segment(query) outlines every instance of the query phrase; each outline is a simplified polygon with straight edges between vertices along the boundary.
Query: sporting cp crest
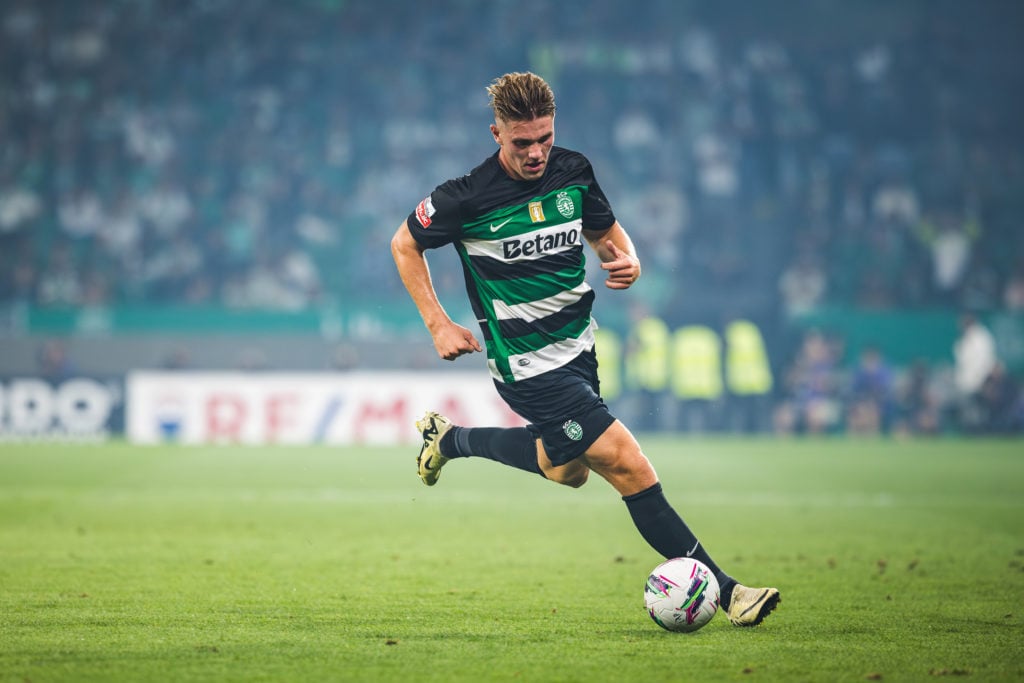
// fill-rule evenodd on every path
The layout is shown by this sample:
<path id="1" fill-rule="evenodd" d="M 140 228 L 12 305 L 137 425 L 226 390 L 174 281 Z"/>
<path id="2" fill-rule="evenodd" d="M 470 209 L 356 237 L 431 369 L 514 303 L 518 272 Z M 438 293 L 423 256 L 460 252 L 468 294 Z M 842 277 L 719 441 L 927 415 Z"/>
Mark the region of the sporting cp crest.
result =
<path id="1" fill-rule="evenodd" d="M 581 441 L 583 434 L 583 430 L 580 424 L 573 420 L 568 420 L 563 425 L 563 430 L 567 437 L 574 441 Z"/>
<path id="2" fill-rule="evenodd" d="M 558 192 L 556 199 L 556 207 L 560 214 L 566 219 L 570 219 L 574 216 L 575 210 L 574 202 L 567 192 Z"/>

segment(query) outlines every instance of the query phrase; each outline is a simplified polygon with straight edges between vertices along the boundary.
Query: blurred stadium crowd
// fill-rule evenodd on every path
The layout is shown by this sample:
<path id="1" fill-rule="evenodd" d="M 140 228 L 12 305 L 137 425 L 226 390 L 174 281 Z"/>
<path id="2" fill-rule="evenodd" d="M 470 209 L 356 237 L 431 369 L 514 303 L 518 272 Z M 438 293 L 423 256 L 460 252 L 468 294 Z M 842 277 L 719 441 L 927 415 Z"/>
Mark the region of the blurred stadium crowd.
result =
<path id="1" fill-rule="evenodd" d="M 392 307 L 406 304 L 387 246 L 394 228 L 436 183 L 467 171 L 491 151 L 484 86 L 501 72 L 529 68 L 551 80 L 559 103 L 558 143 L 585 151 L 644 259 L 643 304 L 672 325 L 729 314 L 784 321 L 832 304 L 866 310 L 947 309 L 1024 312 L 1024 63 L 1019 37 L 1021 10 L 1012 2 L 843 2 L 824 0 L 783 3 L 581 0 L 534 2 L 304 0 L 300 1 L 8 0 L 0 8 L 0 302 L 50 308 L 133 304 L 300 310 L 357 300 Z M 461 297 L 462 274 L 447 270 L 435 273 L 441 297 Z"/>

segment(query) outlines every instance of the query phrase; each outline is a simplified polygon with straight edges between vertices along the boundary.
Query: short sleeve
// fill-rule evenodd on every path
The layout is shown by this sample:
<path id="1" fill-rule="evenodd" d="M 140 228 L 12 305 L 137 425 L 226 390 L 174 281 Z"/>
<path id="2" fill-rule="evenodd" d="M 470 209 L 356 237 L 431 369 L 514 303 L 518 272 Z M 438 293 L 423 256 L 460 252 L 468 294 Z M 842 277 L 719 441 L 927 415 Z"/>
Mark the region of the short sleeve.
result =
<path id="1" fill-rule="evenodd" d="M 444 190 L 444 186 L 440 186 L 418 204 L 407 220 L 409 230 L 416 241 L 425 248 L 436 248 L 457 240 L 461 235 L 462 223 L 457 200 Z"/>
<path id="2" fill-rule="evenodd" d="M 587 193 L 584 199 L 582 226 L 584 230 L 599 232 L 605 231 L 612 227 L 616 219 L 609 202 L 599 184 L 593 176 L 593 170 L 588 168 L 590 172 L 590 181 Z"/>

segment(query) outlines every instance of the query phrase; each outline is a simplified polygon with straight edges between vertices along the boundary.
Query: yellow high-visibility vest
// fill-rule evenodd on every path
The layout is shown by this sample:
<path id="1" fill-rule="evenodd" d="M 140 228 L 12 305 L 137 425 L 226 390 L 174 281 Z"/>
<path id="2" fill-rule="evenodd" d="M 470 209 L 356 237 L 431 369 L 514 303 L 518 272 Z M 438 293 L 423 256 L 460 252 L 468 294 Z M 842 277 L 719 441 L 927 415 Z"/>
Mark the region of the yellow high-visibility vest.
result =
<path id="1" fill-rule="evenodd" d="M 708 327 L 700 325 L 692 325 L 679 328 L 673 335 L 673 364 L 672 385 L 674 393 L 680 400 L 698 399 L 713 400 L 719 398 L 723 392 L 723 384 L 721 372 L 721 339 L 715 331 Z"/>
<path id="2" fill-rule="evenodd" d="M 725 334 L 727 348 L 726 363 L 726 381 L 730 392 L 736 395 L 759 395 L 769 393 L 773 386 L 773 377 L 763 338 L 757 326 L 749 321 L 736 319 L 727 326 Z"/>
<path id="3" fill-rule="evenodd" d="M 637 322 L 631 329 L 626 354 L 626 373 L 627 383 L 630 388 L 656 392 L 665 390 L 668 385 L 669 365 L 668 360 L 670 332 L 665 322 L 659 318 L 647 317 Z"/>
<path id="4" fill-rule="evenodd" d="M 607 400 L 613 400 L 622 394 L 622 343 L 619 334 L 612 330 L 597 328 L 595 332 L 595 352 L 597 357 L 601 396 Z"/>

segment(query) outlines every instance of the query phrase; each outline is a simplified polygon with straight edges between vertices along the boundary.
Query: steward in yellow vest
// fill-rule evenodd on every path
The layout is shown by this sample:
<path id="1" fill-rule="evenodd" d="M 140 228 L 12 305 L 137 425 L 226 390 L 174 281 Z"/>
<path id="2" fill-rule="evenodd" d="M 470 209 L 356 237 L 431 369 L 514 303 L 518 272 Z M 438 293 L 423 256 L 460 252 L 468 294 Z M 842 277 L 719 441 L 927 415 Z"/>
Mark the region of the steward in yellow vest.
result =
<path id="1" fill-rule="evenodd" d="M 759 432 L 770 430 L 771 395 L 773 388 L 773 375 L 764 340 L 760 330 L 753 322 L 741 319 L 730 322 L 725 328 L 726 352 L 726 382 L 730 395 L 728 402 L 728 429 L 739 432 Z"/>
<path id="2" fill-rule="evenodd" d="M 679 328 L 673 335 L 673 366 L 672 385 L 675 396 L 680 400 L 714 400 L 722 396 L 723 390 L 721 370 L 721 341 L 717 333 L 711 328 L 701 325 L 690 325 Z"/>
<path id="3" fill-rule="evenodd" d="M 723 389 L 721 355 L 721 338 L 712 328 L 701 325 L 688 325 L 675 330 L 672 342 L 672 388 L 675 396 L 677 413 L 676 428 L 682 431 L 699 433 L 716 428 L 719 418 Z"/>
<path id="4" fill-rule="evenodd" d="M 736 396 L 769 394 L 773 387 L 773 378 L 763 338 L 757 326 L 748 320 L 735 320 L 726 327 L 725 336 L 727 352 L 726 359 L 726 381 L 729 391 Z"/>
<path id="5" fill-rule="evenodd" d="M 669 382 L 669 348 L 670 332 L 666 323 L 660 318 L 648 315 L 637 320 L 631 327 L 627 344 L 625 360 L 625 370 L 626 386 L 636 413 L 633 422 L 639 430 L 651 430 L 663 427 L 663 405 Z"/>
<path id="6" fill-rule="evenodd" d="M 602 397 L 608 401 L 615 400 L 621 396 L 623 387 L 622 376 L 622 356 L 623 352 L 621 339 L 618 333 L 613 330 L 598 327 L 595 331 L 595 348 L 598 364 L 598 372 Z"/>

